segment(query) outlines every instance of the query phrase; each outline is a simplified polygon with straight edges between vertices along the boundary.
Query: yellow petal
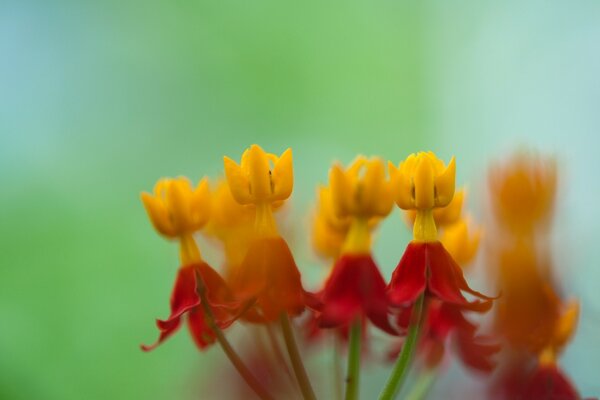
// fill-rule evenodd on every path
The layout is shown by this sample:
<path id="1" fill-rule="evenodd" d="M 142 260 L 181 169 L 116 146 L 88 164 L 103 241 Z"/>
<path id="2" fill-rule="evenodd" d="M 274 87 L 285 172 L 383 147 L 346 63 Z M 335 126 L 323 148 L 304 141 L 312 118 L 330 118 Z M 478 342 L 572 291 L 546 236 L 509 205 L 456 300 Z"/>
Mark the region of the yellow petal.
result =
<path id="1" fill-rule="evenodd" d="M 252 197 L 250 193 L 250 185 L 247 176 L 239 165 L 234 161 L 228 157 L 224 157 L 224 169 L 228 184 L 232 195 L 237 202 L 244 205 L 252 203 Z"/>
<path id="2" fill-rule="evenodd" d="M 336 215 L 341 218 L 348 216 L 350 212 L 350 208 L 349 199 L 351 191 L 351 188 L 346 175 L 339 164 L 335 164 L 330 170 L 329 178 L 330 182 L 332 201 L 334 211 Z"/>
<path id="3" fill-rule="evenodd" d="M 272 193 L 271 180 L 271 174 L 269 160 L 264 150 L 259 145 L 252 145 L 248 152 L 247 159 L 247 163 L 241 165 L 248 174 L 250 185 L 251 194 L 255 201 L 264 201 L 270 198 Z"/>
<path id="4" fill-rule="evenodd" d="M 293 188 L 293 167 L 292 150 L 288 148 L 279 158 L 275 163 L 272 173 L 273 196 L 271 197 L 275 200 L 285 200 L 291 195 Z"/>
<path id="5" fill-rule="evenodd" d="M 388 165 L 390 174 L 393 197 L 397 205 L 402 209 L 413 209 L 415 205 L 414 202 L 414 187 L 408 175 L 403 172 L 403 162 L 397 169 L 390 161 Z"/>
<path id="6" fill-rule="evenodd" d="M 208 178 L 205 177 L 200 180 L 197 187 L 192 194 L 191 203 L 191 220 L 195 230 L 198 230 L 206 224 L 209 218 L 211 211 L 211 198 Z"/>
<path id="7" fill-rule="evenodd" d="M 434 169 L 432 164 L 428 157 L 420 157 L 418 163 L 415 168 L 414 176 L 415 198 L 415 204 L 418 209 L 431 209 L 434 205 Z"/>
<path id="8" fill-rule="evenodd" d="M 448 166 L 443 173 L 435 178 L 435 187 L 436 191 L 435 206 L 438 207 L 443 207 L 448 205 L 452 199 L 454 195 L 455 187 L 455 178 L 456 172 L 455 159 L 453 156 Z"/>
<path id="9" fill-rule="evenodd" d="M 190 182 L 185 178 L 176 178 L 171 181 L 167 189 L 166 206 L 172 219 L 175 230 L 179 232 L 183 232 L 188 230 L 190 226 L 191 216 L 190 209 L 192 188 Z"/>
<path id="10" fill-rule="evenodd" d="M 148 193 L 144 192 L 141 195 L 141 199 L 151 222 L 156 230 L 161 234 L 170 237 L 174 237 L 175 235 L 174 229 L 169 219 L 167 211 L 164 205 L 160 199 Z"/>

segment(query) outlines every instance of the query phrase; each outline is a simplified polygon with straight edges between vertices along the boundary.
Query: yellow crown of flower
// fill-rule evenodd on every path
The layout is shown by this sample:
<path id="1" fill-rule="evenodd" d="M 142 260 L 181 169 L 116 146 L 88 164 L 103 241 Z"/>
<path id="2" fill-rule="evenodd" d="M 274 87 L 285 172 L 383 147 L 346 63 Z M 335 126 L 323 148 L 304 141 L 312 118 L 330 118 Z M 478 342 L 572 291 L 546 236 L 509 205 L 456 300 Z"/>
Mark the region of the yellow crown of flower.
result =
<path id="1" fill-rule="evenodd" d="M 205 225 L 209 218 L 211 202 L 207 178 L 203 178 L 194 190 L 188 178 L 181 177 L 172 179 L 167 178 L 159 180 L 155 185 L 153 194 L 142 192 L 141 198 L 148 215 L 156 230 L 161 234 L 170 238 L 182 237 L 199 230 Z"/>
<path id="2" fill-rule="evenodd" d="M 344 170 L 342 166 L 337 164 L 330 169 L 330 183 L 333 208 L 336 215 L 341 218 L 350 217 L 357 217 L 369 219 L 373 217 L 384 217 L 389 214 L 393 206 L 393 198 L 390 183 L 386 178 L 384 163 L 380 158 L 367 159 L 361 155 L 351 165 L 348 169 Z"/>
<path id="3" fill-rule="evenodd" d="M 266 153 L 259 145 L 253 145 L 243 153 L 240 165 L 228 157 L 224 157 L 224 166 L 231 193 L 237 202 L 241 204 L 266 204 L 285 200 L 292 194 L 293 184 L 292 150 L 288 149 L 278 157 L 274 154 Z"/>
<path id="4" fill-rule="evenodd" d="M 453 198 L 455 189 L 455 161 L 453 156 L 447 168 L 442 160 L 438 159 L 433 152 L 421 152 L 411 155 L 397 167 L 389 162 L 389 168 L 396 202 L 399 207 L 406 210 L 412 209 L 423 210 L 447 206 Z"/>

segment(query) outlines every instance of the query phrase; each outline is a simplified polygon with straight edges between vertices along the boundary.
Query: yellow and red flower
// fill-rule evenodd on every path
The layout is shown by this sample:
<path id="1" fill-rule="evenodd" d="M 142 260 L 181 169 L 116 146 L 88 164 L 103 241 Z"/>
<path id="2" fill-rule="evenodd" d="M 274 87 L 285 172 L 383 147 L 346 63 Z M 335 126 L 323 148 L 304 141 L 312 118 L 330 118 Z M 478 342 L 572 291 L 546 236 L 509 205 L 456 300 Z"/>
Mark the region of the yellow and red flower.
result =
<path id="1" fill-rule="evenodd" d="M 385 291 L 386 283 L 371 255 L 371 230 L 375 221 L 387 216 L 391 210 L 393 202 L 390 184 L 386 177 L 383 161 L 377 158 L 367 160 L 360 156 L 346 171 L 339 165 L 334 165 L 330 172 L 331 203 L 322 205 L 326 209 L 330 208 L 338 221 L 350 221 L 349 229 L 339 250 L 340 255 L 337 259 L 320 295 L 323 305 L 318 316 L 319 327 L 328 328 L 345 328 L 358 319 L 363 322 L 367 318 L 377 327 L 391 334 L 397 333 L 388 320 L 389 305 Z"/>
<path id="2" fill-rule="evenodd" d="M 432 153 L 421 152 L 410 156 L 397 167 L 390 163 L 390 171 L 397 205 L 404 210 L 416 210 L 413 232 L 413 239 L 408 245 L 403 256 L 393 274 L 388 287 L 389 298 L 396 306 L 405 306 L 413 303 L 423 293 L 429 297 L 435 297 L 443 301 L 467 307 L 479 307 L 478 301 L 470 302 L 465 298 L 462 291 L 486 301 L 494 299 L 470 288 L 465 280 L 461 269 L 439 240 L 433 212 L 434 208 L 445 207 L 449 205 L 454 195 L 455 185 L 455 162 L 453 158 L 448 167 Z"/>
<path id="3" fill-rule="evenodd" d="M 246 318 L 256 321 L 274 321 L 284 313 L 291 315 L 297 315 L 302 312 L 307 304 L 315 306 L 316 300 L 302 288 L 300 273 L 286 241 L 279 235 L 273 213 L 273 208 L 279 205 L 291 195 L 293 187 L 292 149 L 287 150 L 280 156 L 268 153 L 257 145 L 253 145 L 243 153 L 240 165 L 226 156 L 224 160 L 225 172 L 231 193 L 238 204 L 255 206 L 255 228 L 254 235 L 239 268 L 234 270 L 227 282 L 237 298 L 243 302 L 250 301 L 255 302 L 254 314 L 247 314 Z"/>
<path id="4" fill-rule="evenodd" d="M 580 399 L 577 390 L 558 365 L 558 357 L 574 333 L 579 313 L 579 303 L 575 301 L 564 301 L 560 296 L 553 276 L 551 256 L 548 252 L 547 233 L 556 191 L 556 164 L 554 160 L 520 153 L 511 158 L 502 168 L 496 167 L 490 172 L 490 191 L 495 219 L 497 223 L 494 236 L 489 247 L 490 264 L 496 267 L 495 281 L 503 296 L 498 302 L 494 327 L 496 334 L 504 339 L 507 345 L 503 368 L 490 393 L 496 399 L 557 399 L 571 400 Z"/>
<path id="5" fill-rule="evenodd" d="M 215 341 L 215 334 L 206 322 L 204 312 L 197 292 L 198 286 L 197 279 L 202 279 L 210 304 L 219 306 L 214 308 L 215 322 L 221 329 L 229 326 L 240 309 L 240 305 L 235 302 L 232 294 L 221 277 L 203 260 L 193 237 L 194 232 L 202 228 L 208 220 L 210 211 L 210 196 L 207 179 L 202 179 L 195 190 L 186 178 L 162 179 L 155 186 L 154 195 L 142 192 L 142 199 L 149 217 L 157 231 L 168 238 L 179 240 L 181 266 L 178 271 L 170 301 L 171 315 L 165 320 L 156 320 L 160 333 L 158 340 L 152 345 L 143 345 L 142 350 L 147 351 L 152 350 L 173 334 L 180 328 L 183 316 L 187 316 L 188 326 L 192 337 L 199 348 L 204 349 Z"/>

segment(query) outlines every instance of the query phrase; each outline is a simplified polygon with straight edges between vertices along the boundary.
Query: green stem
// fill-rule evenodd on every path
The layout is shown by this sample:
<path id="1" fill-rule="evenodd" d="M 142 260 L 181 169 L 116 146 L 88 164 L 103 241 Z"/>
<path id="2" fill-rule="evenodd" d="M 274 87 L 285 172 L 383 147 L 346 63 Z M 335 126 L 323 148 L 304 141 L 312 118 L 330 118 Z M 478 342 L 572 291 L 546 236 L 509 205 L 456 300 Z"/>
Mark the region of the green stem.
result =
<path id="1" fill-rule="evenodd" d="M 431 369 L 421 373 L 412 389 L 406 398 L 406 400 L 423 400 L 427 395 L 435 382 L 436 374 L 435 370 Z"/>
<path id="2" fill-rule="evenodd" d="M 238 372 L 253 391 L 263 400 L 275 400 L 266 390 L 259 381 L 255 378 L 228 341 L 220 328 L 216 322 L 211 308 L 210 308 L 206 294 L 206 288 L 200 275 L 196 273 L 196 278 L 197 292 L 200 297 L 202 306 L 205 314 L 205 319 L 211 329 L 215 334 L 216 338 L 226 355 Z"/>
<path id="3" fill-rule="evenodd" d="M 402 387 L 404 377 L 407 374 L 417 340 L 423 314 L 424 294 L 421 294 L 414 305 L 412 319 L 405 342 L 393 368 L 392 372 L 379 396 L 379 400 L 392 400 Z"/>
<path id="4" fill-rule="evenodd" d="M 345 400 L 354 400 L 358 399 L 359 395 L 360 360 L 362 327 L 360 320 L 356 320 L 351 327 L 349 342 L 349 349 L 347 370 L 346 383 L 346 391 Z"/>
<path id="5" fill-rule="evenodd" d="M 340 341 L 335 331 L 332 335 L 334 352 L 333 353 L 334 361 L 333 359 L 334 367 L 334 384 L 335 396 L 336 400 L 343 400 L 343 383 L 342 385 L 343 375 L 341 361 L 341 346 Z"/>
<path id="6" fill-rule="evenodd" d="M 293 368 L 304 399 L 307 400 L 316 400 L 314 392 L 304 366 L 301 358 L 288 315 L 284 312 L 280 317 L 280 321 L 284 338 Z"/>

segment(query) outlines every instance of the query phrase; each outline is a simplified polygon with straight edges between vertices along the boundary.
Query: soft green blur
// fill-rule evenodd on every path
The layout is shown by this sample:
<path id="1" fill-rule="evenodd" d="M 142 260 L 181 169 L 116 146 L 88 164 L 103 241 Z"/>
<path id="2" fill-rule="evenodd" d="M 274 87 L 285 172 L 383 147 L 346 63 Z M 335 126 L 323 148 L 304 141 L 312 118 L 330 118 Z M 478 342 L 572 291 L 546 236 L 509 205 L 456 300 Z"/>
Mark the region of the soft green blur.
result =
<path id="1" fill-rule="evenodd" d="M 155 341 L 154 318 L 168 315 L 168 298 L 177 265 L 177 246 L 161 239 L 150 227 L 138 196 L 162 176 L 217 177 L 221 172 L 223 154 L 237 158 L 245 147 L 255 142 L 276 153 L 293 147 L 296 183 L 291 216 L 287 223 L 298 259 L 308 277 L 322 274 L 309 250 L 307 216 L 317 183 L 325 181 L 332 160 L 350 161 L 358 152 L 398 161 L 410 152 L 432 147 L 445 158 L 455 154 L 464 160 L 458 181 L 480 181 L 489 158 L 522 143 L 559 151 L 570 145 L 565 154 L 576 177 L 576 193 L 600 192 L 581 175 L 600 164 L 590 149 L 598 146 L 600 85 L 599 80 L 600 7 L 594 2 L 584 2 L 573 8 L 566 4 L 520 6 L 517 1 L 495 6 L 463 1 L 452 7 L 441 2 L 354 1 L 344 2 L 295 2 L 110 1 L 102 2 L 7 0 L 0 7 L 0 322 L 0 399 L 146 399 L 195 398 L 211 366 L 222 358 L 217 348 L 200 355 L 184 331 L 150 354 L 141 353 L 139 344 Z M 388 277 L 408 236 L 395 213 L 378 238 L 377 252 Z M 600 388 L 592 373 L 576 366 L 591 360 L 584 347 L 574 342 L 569 371 L 587 395 L 598 394 Z M 587 278 L 578 280 L 568 292 L 580 290 L 584 306 L 597 319 L 600 300 Z M 372 393 L 386 379 L 382 371 L 374 370 L 362 386 L 363 393 Z M 580 211 L 583 233 L 590 237 L 593 228 Z M 580 252 L 577 261 L 583 267 L 586 256 Z M 588 266 L 597 283 L 600 273 Z M 580 161 L 578 151 L 590 157 Z"/>

